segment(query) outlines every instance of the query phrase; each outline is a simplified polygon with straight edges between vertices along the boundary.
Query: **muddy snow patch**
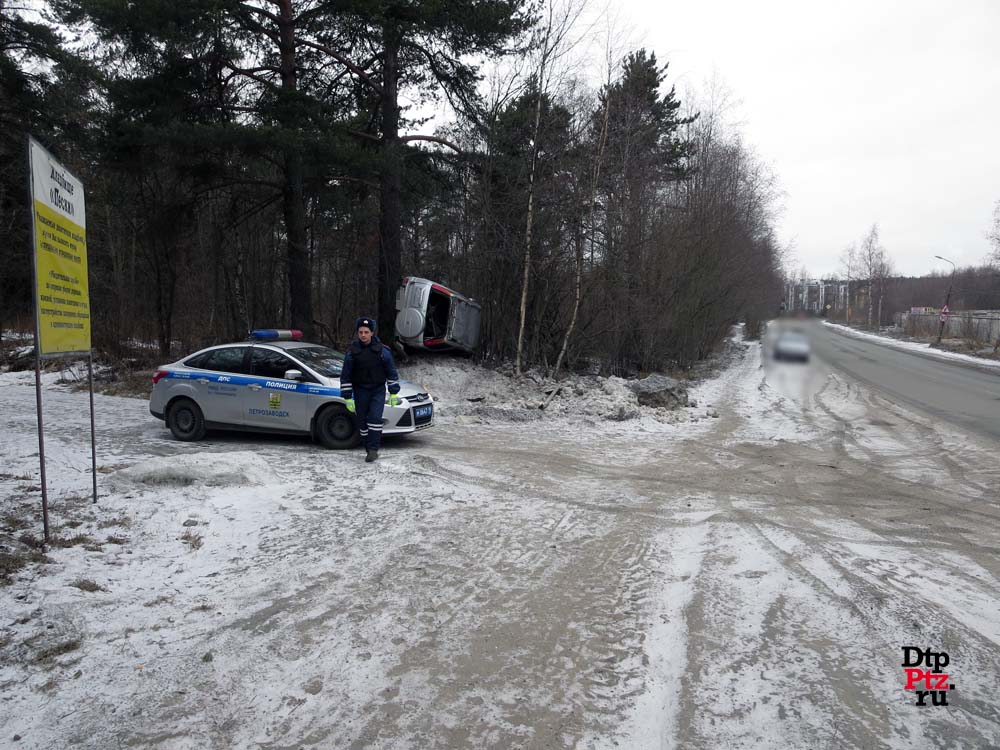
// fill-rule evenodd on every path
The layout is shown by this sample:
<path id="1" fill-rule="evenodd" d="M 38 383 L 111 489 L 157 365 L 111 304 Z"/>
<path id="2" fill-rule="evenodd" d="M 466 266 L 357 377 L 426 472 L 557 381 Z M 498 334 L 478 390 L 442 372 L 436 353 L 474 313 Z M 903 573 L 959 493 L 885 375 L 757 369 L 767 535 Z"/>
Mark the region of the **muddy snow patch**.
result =
<path id="1" fill-rule="evenodd" d="M 203 486 L 210 487 L 232 487 L 264 485 L 272 476 L 260 468 L 260 457 L 250 451 L 226 453 L 202 453 L 183 456 L 157 457 L 118 471 L 108 479 L 119 491 L 137 487 L 153 488 Z"/>

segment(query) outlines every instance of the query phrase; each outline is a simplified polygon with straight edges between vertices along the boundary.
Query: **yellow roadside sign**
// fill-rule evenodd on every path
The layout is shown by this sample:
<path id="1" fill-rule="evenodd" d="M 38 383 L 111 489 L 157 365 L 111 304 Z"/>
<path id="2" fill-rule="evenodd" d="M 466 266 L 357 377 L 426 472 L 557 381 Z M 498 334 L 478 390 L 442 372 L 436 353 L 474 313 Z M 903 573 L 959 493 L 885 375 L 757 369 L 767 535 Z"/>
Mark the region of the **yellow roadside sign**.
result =
<path id="1" fill-rule="evenodd" d="M 33 138 L 29 138 L 33 211 L 35 296 L 39 353 L 43 357 L 89 353 L 91 349 L 91 316 L 89 294 L 86 236 L 86 210 L 83 184 Z"/>

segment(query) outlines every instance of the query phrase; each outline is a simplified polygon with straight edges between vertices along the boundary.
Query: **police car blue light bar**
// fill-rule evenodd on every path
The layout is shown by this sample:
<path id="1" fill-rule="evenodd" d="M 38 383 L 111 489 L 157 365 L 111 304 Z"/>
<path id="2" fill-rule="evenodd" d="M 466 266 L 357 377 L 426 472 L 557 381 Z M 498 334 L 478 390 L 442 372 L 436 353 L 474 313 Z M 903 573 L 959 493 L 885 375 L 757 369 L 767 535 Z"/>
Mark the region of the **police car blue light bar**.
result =
<path id="1" fill-rule="evenodd" d="M 252 340 L 258 340 L 262 341 L 269 340 L 298 340 L 302 338 L 302 331 L 297 329 L 257 329 L 250 332 L 249 337 Z"/>

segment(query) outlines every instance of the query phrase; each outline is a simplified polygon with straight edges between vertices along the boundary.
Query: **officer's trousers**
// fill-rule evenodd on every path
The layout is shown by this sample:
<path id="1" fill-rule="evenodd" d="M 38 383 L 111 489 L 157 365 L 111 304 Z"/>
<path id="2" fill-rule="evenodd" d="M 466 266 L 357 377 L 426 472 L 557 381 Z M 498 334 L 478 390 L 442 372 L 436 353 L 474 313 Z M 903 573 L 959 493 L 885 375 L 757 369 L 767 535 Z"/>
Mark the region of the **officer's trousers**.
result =
<path id="1" fill-rule="evenodd" d="M 381 442 L 383 423 L 383 414 L 385 402 L 385 384 L 375 385 L 376 386 L 354 385 L 354 392 L 356 412 L 363 444 L 366 449 L 378 450 Z"/>

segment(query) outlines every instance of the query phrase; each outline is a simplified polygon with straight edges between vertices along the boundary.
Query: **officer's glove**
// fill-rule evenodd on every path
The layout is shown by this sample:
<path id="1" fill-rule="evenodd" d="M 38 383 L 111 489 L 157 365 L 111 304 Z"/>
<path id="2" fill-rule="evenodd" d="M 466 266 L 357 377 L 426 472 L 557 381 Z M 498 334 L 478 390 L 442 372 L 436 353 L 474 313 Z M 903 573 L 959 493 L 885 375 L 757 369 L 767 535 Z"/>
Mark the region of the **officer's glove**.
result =
<path id="1" fill-rule="evenodd" d="M 345 405 L 348 411 L 353 414 L 356 413 L 355 401 L 352 397 L 351 399 L 345 399 Z"/>
<path id="2" fill-rule="evenodd" d="M 400 399 L 397 394 L 390 394 L 387 401 L 388 405 L 394 407 L 400 405 Z"/>

